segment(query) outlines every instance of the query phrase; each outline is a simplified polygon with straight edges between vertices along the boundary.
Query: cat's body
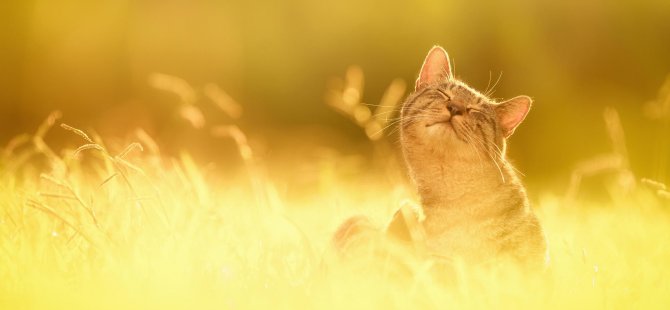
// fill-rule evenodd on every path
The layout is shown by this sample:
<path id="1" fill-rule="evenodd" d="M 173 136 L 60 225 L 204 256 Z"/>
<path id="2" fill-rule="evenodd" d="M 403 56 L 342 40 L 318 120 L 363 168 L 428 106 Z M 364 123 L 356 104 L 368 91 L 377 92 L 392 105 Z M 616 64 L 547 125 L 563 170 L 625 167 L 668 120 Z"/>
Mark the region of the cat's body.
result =
<path id="1" fill-rule="evenodd" d="M 505 158 L 505 141 L 524 118 L 531 105 L 531 99 L 522 95 L 501 103 L 495 102 L 461 82 L 453 78 L 447 54 L 441 47 L 434 47 L 428 54 L 416 83 L 415 92 L 409 95 L 402 107 L 400 130 L 401 147 L 412 178 L 417 187 L 425 217 L 421 227 L 425 233 L 425 248 L 430 256 L 451 260 L 460 258 L 469 262 L 482 263 L 507 258 L 536 266 L 545 262 L 546 243 L 539 222 L 530 208 L 526 193 L 513 168 Z"/>

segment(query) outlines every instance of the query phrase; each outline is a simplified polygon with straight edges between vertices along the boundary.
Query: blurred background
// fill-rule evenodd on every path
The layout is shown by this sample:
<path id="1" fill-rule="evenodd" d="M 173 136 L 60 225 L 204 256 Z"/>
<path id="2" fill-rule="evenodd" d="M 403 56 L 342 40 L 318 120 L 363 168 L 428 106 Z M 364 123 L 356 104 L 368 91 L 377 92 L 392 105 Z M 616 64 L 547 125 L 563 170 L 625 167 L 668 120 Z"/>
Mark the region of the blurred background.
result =
<path id="1" fill-rule="evenodd" d="M 670 72 L 670 0 L 615 1 L 595 0 L 542 1 L 521 0 L 501 1 L 362 1 L 358 0 L 316 1 L 301 0 L 265 1 L 165 0 L 159 1 L 8 0 L 0 4 L 0 112 L 0 145 L 5 145 L 14 135 L 33 131 L 52 110 L 63 111 L 63 121 L 80 128 L 94 129 L 104 137 L 123 137 L 140 126 L 158 141 L 166 153 L 187 149 L 205 162 L 231 157 L 231 143 L 212 139 L 183 121 L 177 113 L 180 98 L 151 86 L 150 77 L 157 72 L 181 78 L 198 90 L 213 83 L 243 107 L 243 115 L 237 120 L 202 103 L 204 115 L 209 123 L 238 125 L 249 135 L 257 151 L 269 162 L 310 160 L 313 152 L 333 152 L 346 156 L 367 156 L 374 151 L 362 129 L 324 103 L 333 78 L 343 78 L 349 66 L 358 65 L 364 74 L 362 101 L 376 105 L 391 82 L 398 77 L 412 86 L 426 52 L 435 44 L 443 45 L 453 59 L 456 75 L 480 91 L 500 78 L 493 98 L 508 98 L 525 93 L 536 100 L 532 112 L 510 141 L 510 155 L 532 187 L 563 191 L 574 167 L 584 160 L 613 150 L 602 115 L 606 107 L 614 107 L 619 112 L 632 169 L 638 175 L 668 182 L 668 149 L 670 133 L 666 108 L 649 109 L 650 104 L 661 106 L 658 93 Z M 73 143 L 71 136 L 57 131 L 46 140 L 51 144 Z M 392 133 L 386 139 L 395 144 Z"/>

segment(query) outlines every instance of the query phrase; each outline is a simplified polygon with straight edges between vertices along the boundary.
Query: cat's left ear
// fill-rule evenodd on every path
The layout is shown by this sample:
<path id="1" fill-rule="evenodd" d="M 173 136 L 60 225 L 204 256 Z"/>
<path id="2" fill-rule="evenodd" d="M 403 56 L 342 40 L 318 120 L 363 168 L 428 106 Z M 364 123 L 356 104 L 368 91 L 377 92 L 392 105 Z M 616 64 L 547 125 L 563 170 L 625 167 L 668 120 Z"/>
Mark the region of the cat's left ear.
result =
<path id="1" fill-rule="evenodd" d="M 527 96 L 518 96 L 498 104 L 495 107 L 498 123 L 500 126 L 504 137 L 507 138 L 512 135 L 517 126 L 522 122 L 528 113 L 532 104 L 532 99 Z"/>
<path id="2" fill-rule="evenodd" d="M 418 78 L 415 83 L 415 91 L 427 85 L 435 83 L 452 78 L 451 68 L 447 52 L 441 46 L 434 46 L 429 52 L 424 61 Z"/>

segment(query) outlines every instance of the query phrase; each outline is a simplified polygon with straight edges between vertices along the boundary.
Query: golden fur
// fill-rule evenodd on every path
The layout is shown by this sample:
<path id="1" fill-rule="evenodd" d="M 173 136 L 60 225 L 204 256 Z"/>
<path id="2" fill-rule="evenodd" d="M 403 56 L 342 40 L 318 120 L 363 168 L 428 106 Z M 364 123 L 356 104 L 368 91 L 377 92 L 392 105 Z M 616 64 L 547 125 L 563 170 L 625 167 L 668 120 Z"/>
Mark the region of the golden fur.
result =
<path id="1" fill-rule="evenodd" d="M 421 239 L 410 238 L 408 230 L 402 228 L 405 222 L 398 220 L 400 212 L 396 213 L 387 230 L 387 234 L 399 239 L 421 242 L 420 247 L 431 257 L 448 260 L 460 259 L 477 264 L 508 259 L 540 266 L 546 259 L 546 243 L 540 223 L 532 211 L 524 188 L 511 164 L 505 158 L 506 139 L 511 135 L 529 111 L 531 99 L 525 96 L 516 97 L 501 103 L 497 103 L 453 77 L 446 52 L 440 47 L 434 47 L 429 53 L 423 65 L 414 91 L 404 102 L 401 113 L 400 136 L 401 146 L 407 166 L 420 196 L 425 219 L 420 223 Z M 372 230 L 367 221 L 358 217 L 343 224 L 334 238 L 339 248 L 358 232 L 368 232 Z"/>

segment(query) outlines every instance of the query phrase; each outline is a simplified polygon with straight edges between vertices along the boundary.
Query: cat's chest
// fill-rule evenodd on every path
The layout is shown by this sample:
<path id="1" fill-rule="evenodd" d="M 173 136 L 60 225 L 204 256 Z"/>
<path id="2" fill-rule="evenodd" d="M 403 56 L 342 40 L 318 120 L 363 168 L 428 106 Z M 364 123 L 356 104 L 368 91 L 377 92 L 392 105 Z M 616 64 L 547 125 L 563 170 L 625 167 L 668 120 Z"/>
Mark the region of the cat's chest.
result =
<path id="1" fill-rule="evenodd" d="M 474 210 L 459 209 L 461 210 L 455 210 L 426 212 L 426 217 L 423 223 L 424 229 L 428 238 L 469 239 L 476 239 L 487 235 L 498 226 L 504 225 L 504 219 L 499 216 L 487 214 L 484 212 L 478 212 Z"/>
<path id="2" fill-rule="evenodd" d="M 436 208 L 425 210 L 426 216 L 423 225 L 426 235 L 427 246 L 430 251 L 442 255 L 452 255 L 471 256 L 475 257 L 495 253 L 500 246 L 498 242 L 501 236 L 514 229 L 513 224 L 517 222 L 514 218 L 520 216 L 522 212 L 515 212 L 522 209 L 521 205 L 508 206 L 499 204 L 494 201 L 483 203 L 480 199 L 479 203 L 468 201 L 460 205 L 451 205 L 452 208 Z"/>
<path id="3" fill-rule="evenodd" d="M 484 220 L 477 219 L 477 220 L 461 217 L 460 220 L 455 221 L 440 219 L 429 220 L 427 217 L 424 223 L 424 227 L 426 234 L 426 246 L 428 251 L 433 255 L 440 257 L 458 257 L 470 260 L 476 260 L 494 255 L 499 247 L 497 236 L 508 229 L 505 222 L 497 218 L 491 218 Z"/>

